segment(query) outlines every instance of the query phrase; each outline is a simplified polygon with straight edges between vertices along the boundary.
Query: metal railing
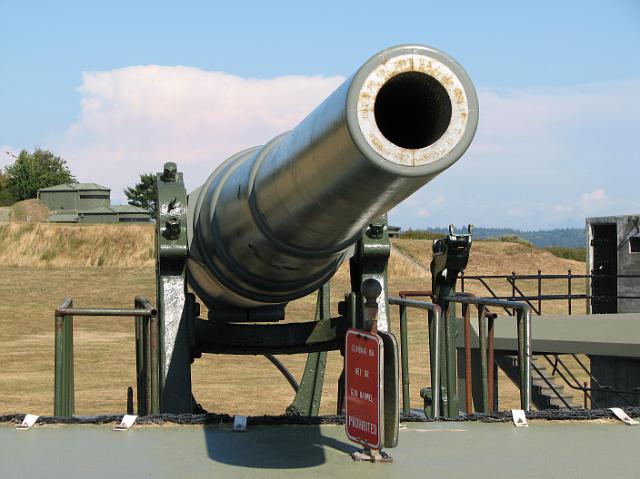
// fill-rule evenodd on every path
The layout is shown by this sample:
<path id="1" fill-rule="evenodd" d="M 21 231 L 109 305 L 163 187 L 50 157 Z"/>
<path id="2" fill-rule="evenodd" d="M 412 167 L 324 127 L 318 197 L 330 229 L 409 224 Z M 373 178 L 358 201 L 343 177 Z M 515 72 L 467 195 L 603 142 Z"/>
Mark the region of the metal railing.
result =
<path id="1" fill-rule="evenodd" d="M 594 295 L 586 293 L 574 293 L 574 280 L 589 280 L 610 278 L 621 279 L 638 279 L 640 275 L 633 275 L 623 274 L 613 275 L 573 274 L 570 268 L 566 274 L 543 274 L 539 269 L 537 274 L 517 274 L 513 271 L 511 275 L 464 275 L 464 272 L 460 276 L 460 284 L 461 292 L 465 292 L 465 281 L 476 281 L 481 284 L 490 295 L 495 299 L 526 302 L 536 315 L 541 315 L 543 310 L 543 301 L 567 301 L 567 311 L 570 316 L 573 310 L 573 301 L 577 300 L 608 299 L 640 299 L 640 296 L 617 295 L 613 296 Z M 567 294 L 543 294 L 543 281 L 565 281 Z M 511 289 L 511 295 L 498 295 L 487 281 L 504 280 Z M 526 294 L 522 289 L 522 281 L 536 281 L 536 294 Z"/>
<path id="2" fill-rule="evenodd" d="M 540 354 L 549 364 L 552 368 L 552 376 L 558 375 L 568 387 L 574 390 L 581 391 L 583 395 L 583 407 L 587 409 L 590 401 L 591 408 L 597 409 L 603 407 L 593 397 L 593 392 L 609 393 L 619 398 L 629 406 L 634 407 L 640 405 L 640 388 L 635 388 L 631 391 L 627 390 L 620 390 L 607 385 L 603 385 L 592 375 L 590 370 L 582 361 L 577 354 L 568 354 L 565 356 L 570 356 L 584 373 L 586 373 L 589 379 L 594 386 L 589 387 L 587 382 L 581 383 L 571 369 L 562 359 L 559 354 L 550 354 Z M 635 403 L 629 400 L 627 396 L 635 396 L 636 400 Z"/>
<path id="3" fill-rule="evenodd" d="M 518 352 L 519 384 L 521 409 L 530 411 L 531 401 L 531 310 L 528 304 L 515 301 L 510 301 L 498 299 L 463 296 L 458 295 L 453 297 L 445 297 L 444 300 L 450 303 L 459 303 L 465 305 L 475 305 L 478 309 L 479 331 L 479 345 L 481 357 L 481 363 L 483 399 L 483 412 L 488 412 L 489 388 L 489 377 L 493 378 L 493 370 L 489 375 L 487 355 L 494 353 L 486 351 L 487 343 L 484 321 L 485 317 L 485 308 L 490 306 L 513 310 L 516 316 Z M 489 318 L 490 323 L 491 337 L 493 332 L 493 318 Z M 465 371 L 467 377 L 471 376 L 471 370 Z M 494 348 L 491 340 L 490 350 Z"/>
<path id="4" fill-rule="evenodd" d="M 137 386 L 138 414 L 145 415 L 159 413 L 159 375 L 158 362 L 159 334 L 157 313 L 149 301 L 139 295 L 135 300 L 135 309 L 119 309 L 73 308 L 73 303 L 71 299 L 66 299 L 55 312 L 55 368 L 54 391 L 54 416 L 73 416 L 75 412 L 74 348 L 73 337 L 73 316 L 104 317 L 135 317 L 136 380 Z"/>
<path id="5" fill-rule="evenodd" d="M 401 292 L 399 297 L 389 297 L 389 305 L 399 305 L 400 315 L 400 337 L 401 371 L 403 396 L 402 409 L 405 414 L 410 414 L 410 390 L 408 350 L 407 308 L 413 308 L 427 310 L 430 358 L 431 380 L 431 386 L 433 397 L 432 413 L 434 417 L 440 417 L 440 402 L 441 390 L 440 383 L 441 318 L 442 314 L 441 309 L 438 305 L 428 302 L 406 299 L 407 296 L 428 296 L 422 292 Z M 453 373 L 455 379 L 455 369 Z"/>
<path id="6" fill-rule="evenodd" d="M 518 356 L 520 399 L 522 409 L 529 410 L 531 405 L 531 319 L 530 308 L 526 303 L 489 298 L 480 298 L 462 294 L 444 298 L 446 304 L 457 303 L 462 304 L 465 327 L 465 366 L 466 406 L 469 413 L 472 409 L 471 354 L 469 305 L 475 305 L 478 310 L 479 330 L 479 343 L 481 363 L 482 387 L 482 412 L 489 411 L 489 404 L 493 404 L 493 370 L 494 356 L 493 325 L 497 315 L 488 311 L 487 306 L 501 307 L 515 312 L 517 319 Z M 441 308 L 434 303 L 405 299 L 411 296 L 431 296 L 431 291 L 399 291 L 400 298 L 393 297 L 389 298 L 389 305 L 399 305 L 403 401 L 402 408 L 404 413 L 410 413 L 410 402 L 408 346 L 407 308 L 417 308 L 429 310 L 429 338 L 433 403 L 433 416 L 438 417 L 440 413 L 441 384 L 441 363 L 449 396 L 456 390 L 457 374 L 452 330 L 454 321 L 453 308 L 447 307 L 442 327 L 440 326 L 442 314 Z M 447 414 L 451 417 L 458 416 L 457 405 L 449 397 L 447 403 Z M 442 363 L 440 355 L 443 348 L 448 361 Z M 444 348 L 441 347 L 441 328 L 444 328 Z"/>

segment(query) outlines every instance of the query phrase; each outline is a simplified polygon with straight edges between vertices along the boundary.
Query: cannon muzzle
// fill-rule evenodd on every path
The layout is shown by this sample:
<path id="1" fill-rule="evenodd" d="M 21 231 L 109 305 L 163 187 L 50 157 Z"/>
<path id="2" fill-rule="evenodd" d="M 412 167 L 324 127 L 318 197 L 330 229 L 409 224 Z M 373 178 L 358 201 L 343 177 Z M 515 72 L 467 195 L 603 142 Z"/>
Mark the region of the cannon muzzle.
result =
<path id="1" fill-rule="evenodd" d="M 189 195 L 189 238 L 188 281 L 200 298 L 212 309 L 220 305 L 247 308 L 284 303 L 315 291 L 332 276 L 340 265 L 351 253 L 353 245 L 373 219 L 394 207 L 459 159 L 469 146 L 477 127 L 478 105 L 473 84 L 461 66 L 443 52 L 427 46 L 405 45 L 387 49 L 372 57 L 297 126 L 262 146 L 248 149 L 234 155 L 217 168 L 202 186 Z"/>

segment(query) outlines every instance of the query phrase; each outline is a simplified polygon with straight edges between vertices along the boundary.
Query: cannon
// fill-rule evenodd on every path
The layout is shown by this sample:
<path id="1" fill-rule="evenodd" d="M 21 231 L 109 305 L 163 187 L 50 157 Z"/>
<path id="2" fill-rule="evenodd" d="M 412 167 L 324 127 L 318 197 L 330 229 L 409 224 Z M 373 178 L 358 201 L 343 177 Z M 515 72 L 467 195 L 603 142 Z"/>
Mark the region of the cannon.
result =
<path id="1" fill-rule="evenodd" d="M 191 393 L 190 363 L 203 353 L 266 354 L 275 361 L 274 354 L 308 353 L 307 367 L 297 395 L 298 411 L 317 412 L 318 398 L 303 398 L 305 381 L 322 382 L 323 354 L 341 347 L 347 329 L 363 322 L 362 282 L 373 278 L 380 283 L 378 330 L 388 331 L 386 268 L 390 247 L 387 231 L 386 213 L 458 160 L 467 149 L 476 131 L 479 107 L 473 84 L 461 66 L 446 54 L 434 48 L 417 45 L 395 46 L 374 55 L 292 130 L 261 146 L 243 150 L 223 162 L 199 188 L 187 195 L 175 163 L 167 163 L 158 176 L 157 260 L 159 328 L 157 378 L 158 397 L 154 408 L 163 412 L 192 412 L 195 403 Z M 349 260 L 352 290 L 339 305 L 340 317 L 330 318 L 328 282 L 342 263 Z M 284 322 L 286 303 L 319 290 L 316 319 L 306 322 Z M 207 318 L 201 318 L 201 305 L 208 309 Z"/>

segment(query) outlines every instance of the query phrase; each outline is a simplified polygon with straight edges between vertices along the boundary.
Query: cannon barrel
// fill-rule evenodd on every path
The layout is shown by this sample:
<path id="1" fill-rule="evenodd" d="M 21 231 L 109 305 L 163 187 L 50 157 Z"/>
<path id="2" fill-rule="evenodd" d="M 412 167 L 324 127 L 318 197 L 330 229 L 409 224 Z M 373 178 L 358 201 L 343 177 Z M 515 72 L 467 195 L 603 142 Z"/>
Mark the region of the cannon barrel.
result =
<path id="1" fill-rule="evenodd" d="M 202 186 L 189 195 L 189 231 L 188 282 L 210 309 L 222 304 L 233 307 L 248 308 L 284 303 L 311 293 L 329 279 L 352 251 L 352 247 L 372 220 L 394 207 L 459 159 L 468 147 L 475 133 L 478 116 L 477 98 L 473 85 L 463 68 L 446 54 L 434 48 L 417 45 L 404 45 L 387 49 L 372 57 L 292 130 L 275 138 L 264 146 L 247 149 L 232 156 L 217 168 Z"/>

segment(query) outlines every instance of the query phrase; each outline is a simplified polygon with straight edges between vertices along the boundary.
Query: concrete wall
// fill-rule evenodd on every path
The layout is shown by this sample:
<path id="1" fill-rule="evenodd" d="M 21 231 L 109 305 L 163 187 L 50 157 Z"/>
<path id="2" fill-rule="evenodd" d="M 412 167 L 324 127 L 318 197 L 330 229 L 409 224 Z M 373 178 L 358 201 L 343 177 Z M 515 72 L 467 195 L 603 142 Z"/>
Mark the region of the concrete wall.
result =
<path id="1" fill-rule="evenodd" d="M 640 238 L 640 215 L 625 215 L 608 217 L 587 218 L 586 222 L 588 255 L 587 266 L 587 271 L 591 272 L 593 261 L 593 252 L 591 244 L 592 234 L 591 225 L 596 224 L 612 223 L 616 224 L 617 238 L 617 274 L 622 275 L 640 275 L 640 252 L 632 252 L 631 244 L 636 244 L 637 240 L 632 238 Z M 640 278 L 619 278 L 617 282 L 618 296 L 640 296 Z M 617 306 L 617 313 L 625 313 L 640 312 L 640 299 L 618 299 Z"/>
<path id="2" fill-rule="evenodd" d="M 640 386 L 640 360 L 611 356 L 590 356 L 592 380 L 591 387 L 595 389 L 592 393 L 593 402 L 592 407 L 605 407 L 639 405 L 639 398 L 637 394 L 614 393 L 596 390 L 602 387 L 611 387 L 618 391 L 631 391 Z M 637 242 L 632 239 L 640 237 L 640 215 L 626 215 L 607 217 L 587 218 L 586 222 L 588 255 L 587 270 L 591 273 L 593 262 L 593 249 L 591 242 L 593 235 L 592 225 L 601 224 L 615 224 L 617 237 L 617 275 L 640 275 L 640 252 L 634 252 L 631 246 Z M 640 278 L 617 278 L 617 296 L 640 296 Z M 640 299 L 619 299 L 617 301 L 617 313 L 623 313 L 640 312 Z M 617 327 L 614 323 L 610 327 Z"/>

